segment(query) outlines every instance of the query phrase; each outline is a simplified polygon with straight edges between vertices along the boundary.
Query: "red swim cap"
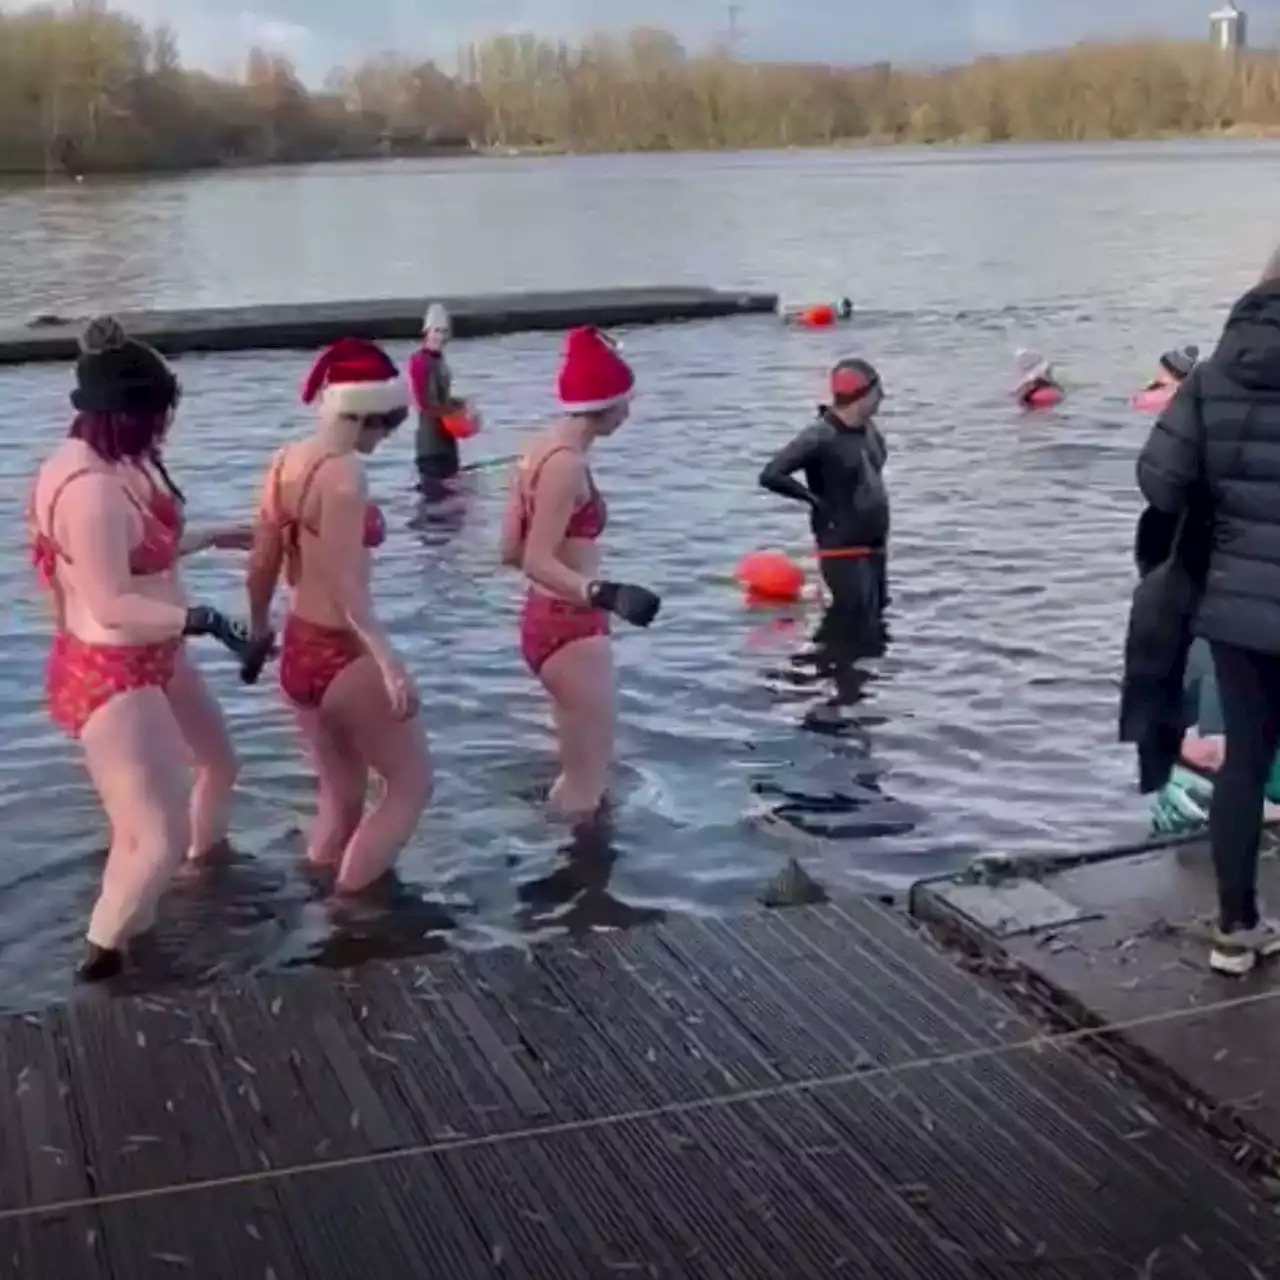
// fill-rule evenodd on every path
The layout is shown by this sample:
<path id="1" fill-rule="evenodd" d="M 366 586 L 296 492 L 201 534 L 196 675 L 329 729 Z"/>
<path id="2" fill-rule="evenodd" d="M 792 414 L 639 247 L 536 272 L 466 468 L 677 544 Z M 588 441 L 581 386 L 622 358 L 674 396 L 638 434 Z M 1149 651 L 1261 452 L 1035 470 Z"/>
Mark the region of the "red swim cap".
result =
<path id="1" fill-rule="evenodd" d="M 856 402 L 880 384 L 879 374 L 870 363 L 858 358 L 847 358 L 840 361 L 832 368 L 829 379 L 831 395 L 838 403 L 847 404 Z"/>

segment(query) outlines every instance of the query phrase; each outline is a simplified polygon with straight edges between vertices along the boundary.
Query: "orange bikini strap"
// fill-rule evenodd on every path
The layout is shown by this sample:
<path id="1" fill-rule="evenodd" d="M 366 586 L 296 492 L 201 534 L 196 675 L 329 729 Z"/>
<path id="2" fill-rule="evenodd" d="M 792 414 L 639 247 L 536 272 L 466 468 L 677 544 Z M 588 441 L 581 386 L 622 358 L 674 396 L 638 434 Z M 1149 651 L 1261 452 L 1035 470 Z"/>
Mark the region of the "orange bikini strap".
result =
<path id="1" fill-rule="evenodd" d="M 57 485 L 45 509 L 47 533 L 43 534 L 56 554 L 69 563 L 69 559 L 58 544 L 54 534 L 54 520 L 57 506 L 65 491 L 74 481 L 91 474 L 110 474 L 97 467 L 82 467 L 71 472 Z M 32 513 L 36 534 L 42 533 L 39 521 L 35 519 L 34 492 L 32 498 Z"/>
<path id="2" fill-rule="evenodd" d="M 282 450 L 273 461 L 267 481 L 268 509 L 264 514 L 282 526 L 303 526 L 303 515 L 316 475 L 323 465 L 340 455 L 334 454 L 323 454 L 313 462 L 303 476 L 294 514 L 290 516 L 286 512 L 282 492 L 284 464 L 287 452 Z M 316 533 L 308 525 L 309 532 Z"/>
<path id="3" fill-rule="evenodd" d="M 544 467 L 551 457 L 560 452 L 569 452 L 583 457 L 582 451 L 572 446 L 560 444 L 554 447 L 546 452 L 526 475 L 522 486 L 526 506 L 531 506 L 537 481 Z"/>
<path id="4" fill-rule="evenodd" d="M 296 504 L 295 523 L 314 535 L 318 534 L 318 530 L 311 525 L 305 523 L 304 516 L 307 502 L 315 479 L 320 469 L 327 463 L 337 458 L 337 454 L 327 453 L 316 459 L 304 474 L 299 491 L 298 499 Z"/>
<path id="5" fill-rule="evenodd" d="M 286 451 L 282 449 L 275 455 L 269 470 L 267 483 L 264 487 L 266 491 L 266 508 L 262 514 L 270 521 L 280 524 L 285 523 L 281 491 L 283 465 Z"/>

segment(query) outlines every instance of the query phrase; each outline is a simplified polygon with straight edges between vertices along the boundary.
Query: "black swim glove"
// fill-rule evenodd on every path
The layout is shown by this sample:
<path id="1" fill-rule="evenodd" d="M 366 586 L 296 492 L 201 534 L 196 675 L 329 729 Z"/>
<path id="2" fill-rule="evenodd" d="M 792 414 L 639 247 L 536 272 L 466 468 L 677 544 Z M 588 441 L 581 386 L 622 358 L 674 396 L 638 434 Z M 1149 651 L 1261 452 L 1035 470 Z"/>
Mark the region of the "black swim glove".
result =
<path id="1" fill-rule="evenodd" d="M 590 584 L 588 591 L 588 601 L 594 607 L 609 611 L 626 621 L 638 627 L 647 627 L 656 618 L 661 606 L 661 598 L 653 592 L 638 585 L 605 581 L 598 581 Z"/>
<path id="2" fill-rule="evenodd" d="M 187 636 L 209 636 L 219 641 L 236 656 L 243 659 L 250 644 L 249 630 L 244 624 L 234 621 L 215 608 L 198 604 L 188 609 L 183 634 Z"/>
<path id="3" fill-rule="evenodd" d="M 268 659 L 276 652 L 275 633 L 270 630 L 249 640 L 242 655 L 240 674 L 242 682 L 248 686 L 256 683 Z"/>

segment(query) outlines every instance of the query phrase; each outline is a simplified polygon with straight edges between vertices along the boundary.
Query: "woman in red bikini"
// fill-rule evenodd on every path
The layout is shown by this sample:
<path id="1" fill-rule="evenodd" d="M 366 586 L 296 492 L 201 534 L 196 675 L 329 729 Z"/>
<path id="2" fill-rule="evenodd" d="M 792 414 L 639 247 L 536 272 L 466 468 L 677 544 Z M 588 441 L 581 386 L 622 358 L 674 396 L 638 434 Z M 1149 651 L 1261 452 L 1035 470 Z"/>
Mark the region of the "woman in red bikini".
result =
<path id="1" fill-rule="evenodd" d="M 176 567 L 183 552 L 211 545 L 234 545 L 232 531 L 188 535 L 184 530 L 182 502 L 159 461 L 159 449 L 172 421 L 181 392 L 167 363 L 150 346 L 128 339 L 114 322 L 97 322 L 86 334 L 71 400 L 77 411 L 69 435 L 38 471 L 29 511 L 34 563 L 52 598 L 56 627 L 45 677 L 52 721 L 78 741 L 111 827 L 110 846 L 100 894 L 90 919 L 81 977 L 94 981 L 120 972 L 127 944 L 153 924 L 158 901 L 185 852 L 197 856 L 224 838 L 235 765 L 220 714 L 183 648 L 183 635 L 213 635 L 242 657 L 247 636 L 215 609 L 187 605 Z M 197 787 L 193 792 L 189 762 L 197 765 Z"/>
<path id="2" fill-rule="evenodd" d="M 359 893 L 384 877 L 413 833 L 431 796 L 431 766 L 414 684 L 375 616 L 370 596 L 371 553 L 384 540 L 385 528 L 379 508 L 369 501 L 361 454 L 369 454 L 406 420 L 409 396 L 395 365 L 377 344 L 345 338 L 322 352 L 303 387 L 302 400 L 318 409 L 314 433 L 309 439 L 284 446 L 272 459 L 263 483 L 247 582 L 251 623 L 255 636 L 267 633 L 271 599 L 282 569 L 292 593 L 280 648 L 280 684 L 313 761 L 318 783 L 317 812 L 306 855 L 312 867 L 336 870 L 339 893 Z M 378 802 L 366 812 L 367 780 L 371 768 L 385 784 Z"/>
<path id="3" fill-rule="evenodd" d="M 604 798 L 613 751 L 614 677 L 609 622 L 611 612 L 636 626 L 647 627 L 658 614 L 661 599 L 647 588 L 599 579 L 599 540 L 607 521 L 606 505 L 591 476 L 586 455 L 594 440 L 613 434 L 628 418 L 635 377 L 612 343 L 595 328 L 579 328 L 567 335 L 557 385 L 564 416 L 532 444 L 517 466 L 502 526 L 500 553 L 504 564 L 522 569 L 529 583 L 520 620 L 521 655 L 549 694 L 559 741 L 561 771 L 549 797 L 553 809 L 574 820 L 594 815 Z"/>

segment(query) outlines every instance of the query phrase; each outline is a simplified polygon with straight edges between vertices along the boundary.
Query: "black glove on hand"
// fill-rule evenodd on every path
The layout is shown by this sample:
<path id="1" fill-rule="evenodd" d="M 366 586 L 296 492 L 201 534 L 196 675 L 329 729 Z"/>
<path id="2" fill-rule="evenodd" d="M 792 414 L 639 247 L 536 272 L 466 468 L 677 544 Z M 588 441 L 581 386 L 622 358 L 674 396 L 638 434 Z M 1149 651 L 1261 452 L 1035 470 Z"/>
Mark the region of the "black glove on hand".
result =
<path id="1" fill-rule="evenodd" d="M 197 605 L 188 609 L 183 634 L 189 636 L 210 636 L 216 639 L 237 657 L 243 659 L 249 647 L 250 639 L 248 629 L 242 623 L 234 622 L 220 611 L 209 606 Z"/>
<path id="2" fill-rule="evenodd" d="M 256 683 L 266 662 L 276 651 L 274 632 L 268 631 L 249 641 L 242 657 L 240 674 L 242 682 L 248 686 Z"/>
<path id="3" fill-rule="evenodd" d="M 646 588 L 632 584 L 598 581 L 591 584 L 588 594 L 589 603 L 594 607 L 605 609 L 637 627 L 647 627 L 656 618 L 661 606 L 661 597 Z"/>

